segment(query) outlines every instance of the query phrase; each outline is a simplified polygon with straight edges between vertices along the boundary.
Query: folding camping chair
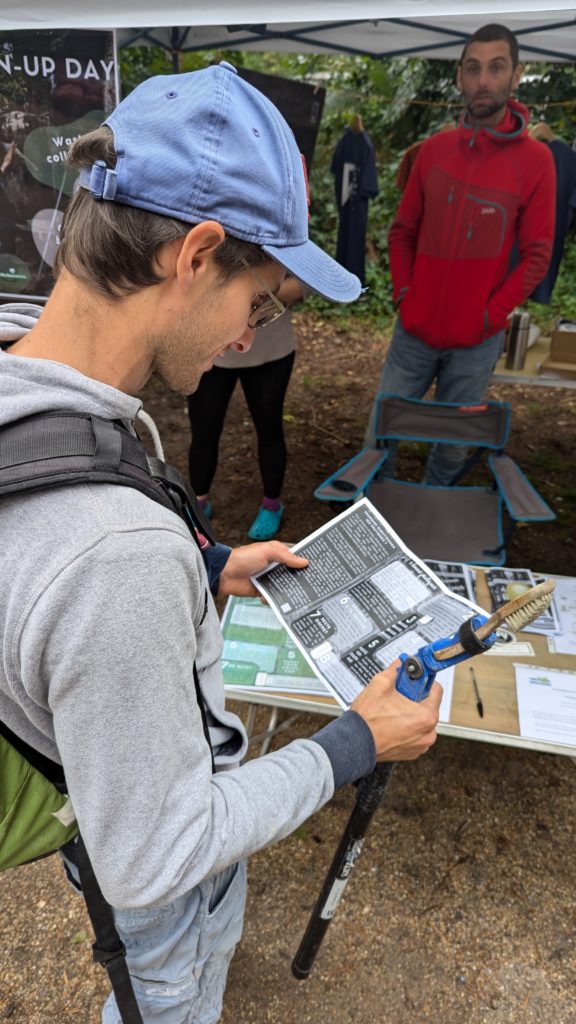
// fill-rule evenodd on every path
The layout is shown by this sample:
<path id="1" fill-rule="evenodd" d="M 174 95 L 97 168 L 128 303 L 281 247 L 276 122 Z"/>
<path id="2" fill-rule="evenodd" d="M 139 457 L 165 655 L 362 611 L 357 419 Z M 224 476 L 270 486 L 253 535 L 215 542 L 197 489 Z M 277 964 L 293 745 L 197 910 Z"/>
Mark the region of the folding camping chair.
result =
<path id="1" fill-rule="evenodd" d="M 377 398 L 376 447 L 365 448 L 323 482 L 314 492 L 317 498 L 335 503 L 349 503 L 366 495 L 411 550 L 422 558 L 459 561 L 475 564 L 503 565 L 506 558 L 506 547 L 516 522 L 541 522 L 554 520 L 556 516 L 511 457 L 503 453 L 510 427 L 510 407 L 508 403 L 491 401 L 472 406 L 432 402 L 381 394 Z M 406 441 L 458 445 L 473 449 L 462 468 L 448 486 L 435 486 L 384 477 L 379 471 L 386 465 L 389 441 Z M 472 467 L 482 462 L 486 463 L 492 479 L 491 486 L 459 486 L 460 481 Z M 508 517 L 506 527 L 503 518 L 504 508 Z"/>

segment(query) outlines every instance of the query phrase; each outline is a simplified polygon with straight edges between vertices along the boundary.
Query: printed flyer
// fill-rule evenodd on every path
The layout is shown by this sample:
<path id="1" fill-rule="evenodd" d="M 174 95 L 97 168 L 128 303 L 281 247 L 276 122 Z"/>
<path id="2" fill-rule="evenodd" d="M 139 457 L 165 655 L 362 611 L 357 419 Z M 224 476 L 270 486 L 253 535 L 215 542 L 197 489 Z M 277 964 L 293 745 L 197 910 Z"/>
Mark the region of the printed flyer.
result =
<path id="1" fill-rule="evenodd" d="M 293 551 L 310 558 L 307 569 L 295 571 L 278 564 L 254 577 L 254 583 L 267 599 L 314 670 L 326 683 L 341 705 L 346 708 L 375 674 L 390 664 L 402 653 L 411 654 L 427 643 L 454 634 L 463 622 L 482 610 L 467 598 L 453 593 L 427 565 L 410 551 L 368 499 L 364 498 L 294 547 Z"/>

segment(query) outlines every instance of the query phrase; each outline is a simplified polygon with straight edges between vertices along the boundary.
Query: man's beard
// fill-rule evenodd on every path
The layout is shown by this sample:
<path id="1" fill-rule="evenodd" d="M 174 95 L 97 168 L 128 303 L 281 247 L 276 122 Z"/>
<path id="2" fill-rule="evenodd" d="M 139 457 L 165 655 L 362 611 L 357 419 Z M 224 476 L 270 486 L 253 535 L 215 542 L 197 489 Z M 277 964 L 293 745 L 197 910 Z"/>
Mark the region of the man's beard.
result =
<path id="1" fill-rule="evenodd" d="M 204 351 L 197 352 L 193 327 L 188 328 L 180 327 L 171 332 L 165 331 L 155 346 L 157 354 L 151 369 L 151 375 L 158 380 L 172 392 L 184 397 L 196 391 L 203 373 L 208 370 L 208 354 Z"/>
<path id="2" fill-rule="evenodd" d="M 513 90 L 513 75 L 510 76 L 508 83 L 495 92 L 488 92 L 471 96 L 462 89 L 462 97 L 468 113 L 474 120 L 479 121 L 488 120 L 505 109 Z M 483 101 L 481 105 L 477 106 L 481 100 Z"/>
<path id="3" fill-rule="evenodd" d="M 477 97 L 470 103 L 466 106 L 469 112 L 476 120 L 484 120 L 489 118 L 503 109 L 506 105 L 508 96 L 504 97 L 492 98 L 488 96 L 482 98 L 484 101 L 478 110 L 475 105 L 478 104 L 481 98 Z"/>

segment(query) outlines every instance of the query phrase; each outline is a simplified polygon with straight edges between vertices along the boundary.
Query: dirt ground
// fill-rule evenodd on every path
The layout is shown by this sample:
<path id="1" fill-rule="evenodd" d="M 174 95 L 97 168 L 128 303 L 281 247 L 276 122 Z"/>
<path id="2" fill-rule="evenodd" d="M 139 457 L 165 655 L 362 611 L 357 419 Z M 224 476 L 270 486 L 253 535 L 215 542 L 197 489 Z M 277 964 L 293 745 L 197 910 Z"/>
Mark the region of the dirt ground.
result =
<path id="1" fill-rule="evenodd" d="M 287 507 L 279 538 L 289 543 L 301 539 L 335 515 L 327 503 L 313 499 L 314 487 L 361 448 L 370 405 L 375 392 L 387 344 L 385 337 L 354 321 L 345 330 L 304 311 L 296 316 L 299 350 L 285 405 L 285 434 L 290 455 L 283 499 Z M 576 389 L 492 384 L 487 397 L 510 402 L 513 411 L 509 450 L 558 515 L 556 522 L 517 528 L 508 549 L 507 564 L 547 572 L 576 574 Z M 222 439 L 218 469 L 211 491 L 214 508 L 214 528 L 218 537 L 231 544 L 247 543 L 246 533 L 261 500 L 254 429 L 239 385 L 231 401 Z M 189 432 L 185 401 L 152 384 L 145 398 L 145 407 L 160 425 L 166 456 L 186 473 Z M 414 453 L 401 465 L 407 478 L 420 479 L 422 464 Z"/>
<path id="2" fill-rule="evenodd" d="M 360 1021 L 364 1024 L 573 1024 L 576 1020 L 576 904 L 574 896 L 574 799 L 576 764 L 567 758 L 442 737 L 425 759 L 396 768 L 384 803 L 371 826 L 364 851 L 307 982 L 293 980 L 289 967 L 355 796 L 348 786 L 292 837 L 252 858 L 245 934 L 231 967 L 222 1024 L 346 1024 Z M 83 905 L 64 884 L 56 857 L 0 876 L 0 1019 L 16 1024 L 97 1024 L 108 985 L 101 969 L 91 965 L 89 927 Z M 384 340 L 360 325 L 346 333 L 304 312 L 297 317 L 301 346 L 286 405 L 286 431 L 290 457 L 282 540 L 297 541 L 333 514 L 312 496 L 313 487 L 359 446 L 384 350 Z M 558 514 L 556 523 L 518 529 L 509 550 L 508 564 L 576 576 L 575 447 L 576 391 L 493 385 L 489 395 L 513 403 L 513 428 L 510 448 Z M 215 527 L 221 539 L 241 544 L 260 499 L 253 430 L 241 396 L 236 394 L 230 410 L 214 489 Z M 153 386 L 146 395 L 146 407 L 160 427 L 168 458 L 185 469 L 188 438 L 185 402 Z M 320 724 L 317 717 L 304 715 L 277 742 L 312 733 Z M 255 731 L 265 728 L 267 713 L 259 712 Z"/>

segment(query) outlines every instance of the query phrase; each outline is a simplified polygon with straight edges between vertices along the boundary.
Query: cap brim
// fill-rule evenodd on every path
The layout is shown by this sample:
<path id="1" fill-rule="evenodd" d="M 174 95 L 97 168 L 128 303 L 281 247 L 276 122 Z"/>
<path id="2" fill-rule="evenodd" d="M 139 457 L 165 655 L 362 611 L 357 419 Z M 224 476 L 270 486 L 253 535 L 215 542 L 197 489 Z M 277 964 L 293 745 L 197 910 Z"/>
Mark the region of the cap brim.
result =
<path id="1" fill-rule="evenodd" d="M 280 247 L 266 244 L 261 248 L 282 266 L 312 290 L 335 302 L 350 302 L 355 300 L 361 295 L 362 287 L 360 279 L 348 271 L 316 245 L 309 240 L 300 245 Z"/>

